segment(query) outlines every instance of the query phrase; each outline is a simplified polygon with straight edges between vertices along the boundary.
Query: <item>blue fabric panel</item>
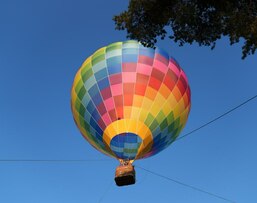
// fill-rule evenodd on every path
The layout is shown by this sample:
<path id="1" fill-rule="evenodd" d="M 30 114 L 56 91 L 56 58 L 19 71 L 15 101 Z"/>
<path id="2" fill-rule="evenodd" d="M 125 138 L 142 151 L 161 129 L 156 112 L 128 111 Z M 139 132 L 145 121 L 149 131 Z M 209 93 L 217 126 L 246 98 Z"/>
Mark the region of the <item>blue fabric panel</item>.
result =
<path id="1" fill-rule="evenodd" d="M 92 99 L 95 105 L 96 106 L 98 106 L 101 102 L 102 104 L 102 98 L 100 94 L 99 93 L 98 91 L 97 93 Z"/>
<path id="2" fill-rule="evenodd" d="M 97 81 L 98 81 L 106 77 L 108 77 L 107 69 L 105 68 L 101 70 L 96 73 L 95 72 L 95 77 Z"/>
<path id="3" fill-rule="evenodd" d="M 86 108 L 89 113 L 92 114 L 95 108 L 95 107 L 92 101 L 89 101 L 89 102 Z"/>
<path id="4" fill-rule="evenodd" d="M 138 49 L 130 48 L 124 48 L 126 49 L 122 49 L 122 53 L 125 58 L 126 56 L 127 55 L 131 55 L 129 54 L 133 55 L 137 55 L 138 56 L 139 49 L 138 51 Z"/>
<path id="5" fill-rule="evenodd" d="M 97 85 L 98 84 L 94 84 L 88 91 L 91 98 L 93 98 L 99 91 Z"/>
<path id="6" fill-rule="evenodd" d="M 102 90 L 110 86 L 109 81 L 109 80 L 107 77 L 99 81 L 98 82 L 99 89 Z"/>
<path id="7" fill-rule="evenodd" d="M 92 68 L 93 72 L 95 73 L 103 69 L 106 69 L 106 64 L 105 60 L 99 62 L 98 63 L 93 65 Z"/>
<path id="8" fill-rule="evenodd" d="M 121 71 L 121 65 L 122 59 L 121 61 L 121 56 L 117 56 L 119 57 L 112 57 L 108 59 L 107 58 L 107 63 L 108 71 L 109 75 L 116 74 L 116 73 L 120 73 Z"/>
<path id="9" fill-rule="evenodd" d="M 101 118 L 101 117 L 98 112 L 97 109 L 94 109 L 93 113 L 91 115 L 94 119 L 96 122 Z"/>
<path id="10" fill-rule="evenodd" d="M 134 54 L 125 54 L 124 56 L 123 54 L 122 61 L 124 63 L 128 63 L 132 62 L 137 63 L 138 61 L 138 55 Z"/>

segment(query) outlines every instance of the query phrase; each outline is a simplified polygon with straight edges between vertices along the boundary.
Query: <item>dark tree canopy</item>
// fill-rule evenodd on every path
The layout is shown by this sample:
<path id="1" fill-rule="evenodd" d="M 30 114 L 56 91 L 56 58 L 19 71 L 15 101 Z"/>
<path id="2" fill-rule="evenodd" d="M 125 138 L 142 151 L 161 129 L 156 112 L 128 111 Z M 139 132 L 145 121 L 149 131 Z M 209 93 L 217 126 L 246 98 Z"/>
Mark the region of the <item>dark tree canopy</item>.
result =
<path id="1" fill-rule="evenodd" d="M 183 44 L 196 42 L 200 45 L 211 46 L 213 49 L 217 40 L 224 36 L 228 36 L 231 44 L 237 43 L 241 38 L 244 42 L 242 49 L 242 58 L 245 58 L 246 56 L 255 52 L 257 47 L 257 0 L 174 0 L 130 0 L 128 10 L 123 12 L 113 18 L 116 24 L 116 29 L 121 30 L 127 30 L 127 38 L 136 39 L 140 41 L 145 45 L 153 47 L 158 38 L 164 39 L 167 36 L 182 46 Z M 167 31 L 169 26 L 173 30 Z"/>

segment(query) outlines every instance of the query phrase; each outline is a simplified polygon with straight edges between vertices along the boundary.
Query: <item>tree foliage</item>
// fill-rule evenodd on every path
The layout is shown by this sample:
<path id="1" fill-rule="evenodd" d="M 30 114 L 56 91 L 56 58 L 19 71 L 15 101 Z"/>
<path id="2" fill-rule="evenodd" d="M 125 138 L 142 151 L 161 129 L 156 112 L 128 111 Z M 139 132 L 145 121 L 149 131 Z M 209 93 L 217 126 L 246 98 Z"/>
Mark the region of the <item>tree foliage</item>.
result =
<path id="1" fill-rule="evenodd" d="M 171 0 L 130 0 L 128 9 L 113 17 L 116 25 L 116 29 L 121 30 L 127 30 L 127 38 L 136 39 L 148 46 L 153 47 L 158 38 L 164 39 L 166 36 L 178 43 L 182 46 L 183 44 L 196 42 L 200 45 L 210 46 L 214 48 L 217 40 L 224 36 L 228 36 L 230 40 L 230 44 L 238 43 L 240 39 L 243 40 L 244 44 L 242 48 L 242 58 L 245 58 L 246 56 L 255 52 L 257 47 L 257 0 Z M 167 31 L 169 27 L 171 28 L 171 31 Z"/>

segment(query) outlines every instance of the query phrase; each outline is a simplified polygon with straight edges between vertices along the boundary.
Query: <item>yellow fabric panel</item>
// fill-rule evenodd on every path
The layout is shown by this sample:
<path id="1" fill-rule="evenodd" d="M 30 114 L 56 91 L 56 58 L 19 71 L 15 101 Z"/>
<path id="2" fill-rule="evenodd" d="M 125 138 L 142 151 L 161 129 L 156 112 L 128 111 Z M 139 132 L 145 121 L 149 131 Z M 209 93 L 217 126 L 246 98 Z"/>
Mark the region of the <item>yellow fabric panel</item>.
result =
<path id="1" fill-rule="evenodd" d="M 95 55 L 96 57 L 105 53 L 105 51 L 106 47 L 103 47 L 99 49 L 94 53 L 94 57 Z"/>
<path id="2" fill-rule="evenodd" d="M 145 122 L 145 120 L 146 120 L 149 113 L 149 107 L 148 109 L 146 108 L 142 108 L 140 112 L 140 114 L 138 118 L 141 122 Z"/>
<path id="3" fill-rule="evenodd" d="M 155 96 L 155 101 L 153 102 L 158 103 L 156 104 L 160 106 L 160 107 L 164 105 L 167 100 L 161 95 L 163 94 L 158 93 L 156 97 Z"/>
<path id="4" fill-rule="evenodd" d="M 155 117 L 157 116 L 161 109 L 161 107 L 155 102 L 154 102 L 149 112 Z"/>
<path id="5" fill-rule="evenodd" d="M 168 87 L 164 84 L 162 84 L 159 90 L 159 94 L 160 92 L 164 98 L 165 97 L 167 99 L 170 93 L 170 91 Z"/>
<path id="6" fill-rule="evenodd" d="M 164 104 L 162 110 L 166 117 L 167 116 L 168 116 L 171 111 L 171 108 L 168 102 L 164 102 L 166 103 Z"/>
<path id="7" fill-rule="evenodd" d="M 154 101 L 155 97 L 157 93 L 157 91 L 149 86 L 148 86 L 146 90 L 145 97 L 149 98 L 151 101 Z"/>
<path id="8" fill-rule="evenodd" d="M 141 107 L 142 105 L 142 104 L 144 97 L 139 95 L 134 95 L 133 100 L 133 106 L 136 107 Z"/>
<path id="9" fill-rule="evenodd" d="M 176 107 L 177 101 L 174 95 L 172 94 L 170 94 L 167 100 L 167 102 L 169 105 L 171 110 L 174 109 L 175 105 Z"/>
<path id="10" fill-rule="evenodd" d="M 71 90 L 72 99 L 71 97 L 72 103 L 73 104 L 75 104 L 75 101 L 77 97 L 77 95 L 75 91 L 75 87 L 72 87 L 72 92 Z"/>
<path id="11" fill-rule="evenodd" d="M 122 120 L 118 120 L 120 121 L 116 123 L 117 129 L 118 135 L 119 133 L 120 132 L 126 132 L 127 130 L 126 126 L 125 121 L 124 119 L 120 119 Z"/>
<path id="12" fill-rule="evenodd" d="M 131 118 L 132 108 L 131 106 L 124 106 L 124 111 L 123 109 L 124 113 L 124 117 L 125 119 L 130 118 Z"/>
<path id="13" fill-rule="evenodd" d="M 131 117 L 129 118 L 137 120 L 139 116 L 139 111 L 140 113 L 141 108 L 137 107 L 132 107 Z"/>
<path id="14" fill-rule="evenodd" d="M 187 120 L 190 108 L 190 106 L 189 106 L 181 113 L 180 117 L 181 115 L 180 119 L 181 123 L 184 123 L 185 124 Z"/>
<path id="15" fill-rule="evenodd" d="M 180 91 L 178 87 L 176 86 L 175 86 L 172 92 L 172 93 L 175 97 L 176 101 L 179 101 L 180 100 L 182 96 Z"/>
<path id="16" fill-rule="evenodd" d="M 174 109 L 173 111 L 174 113 L 174 118 L 175 118 L 179 117 L 182 112 L 183 112 L 185 107 L 183 99 L 181 99 L 177 104 Z"/>
<path id="17" fill-rule="evenodd" d="M 145 97 L 143 101 L 142 108 L 145 109 L 149 110 L 153 103 L 153 101 L 146 97 Z"/>
<path id="18" fill-rule="evenodd" d="M 164 97 L 159 93 L 158 93 L 149 111 L 154 117 L 157 116 L 160 111 L 160 109 L 161 111 L 163 106 L 166 102 L 166 101 Z"/>

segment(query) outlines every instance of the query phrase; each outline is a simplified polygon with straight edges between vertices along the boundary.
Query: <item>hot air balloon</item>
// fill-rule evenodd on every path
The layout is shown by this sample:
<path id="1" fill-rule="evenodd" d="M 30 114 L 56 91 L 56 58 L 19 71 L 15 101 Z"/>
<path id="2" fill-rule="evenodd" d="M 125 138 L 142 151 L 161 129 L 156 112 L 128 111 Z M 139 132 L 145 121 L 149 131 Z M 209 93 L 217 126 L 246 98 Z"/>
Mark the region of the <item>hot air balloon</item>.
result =
<path id="1" fill-rule="evenodd" d="M 173 142 L 174 142 L 185 125 L 190 109 L 190 89 L 186 75 L 175 59 L 171 57 L 164 51 L 158 48 L 154 48 L 145 47 L 139 42 L 130 39 L 129 41 L 117 42 L 101 48 L 86 59 L 76 74 L 72 87 L 71 94 L 71 106 L 74 119 L 77 126 L 84 137 L 94 148 L 103 153 L 120 161 L 120 165 L 116 168 L 115 180 L 117 185 L 121 186 L 135 183 L 135 171 L 132 163 L 134 160 L 146 158 L 154 155 L 166 148 Z"/>

